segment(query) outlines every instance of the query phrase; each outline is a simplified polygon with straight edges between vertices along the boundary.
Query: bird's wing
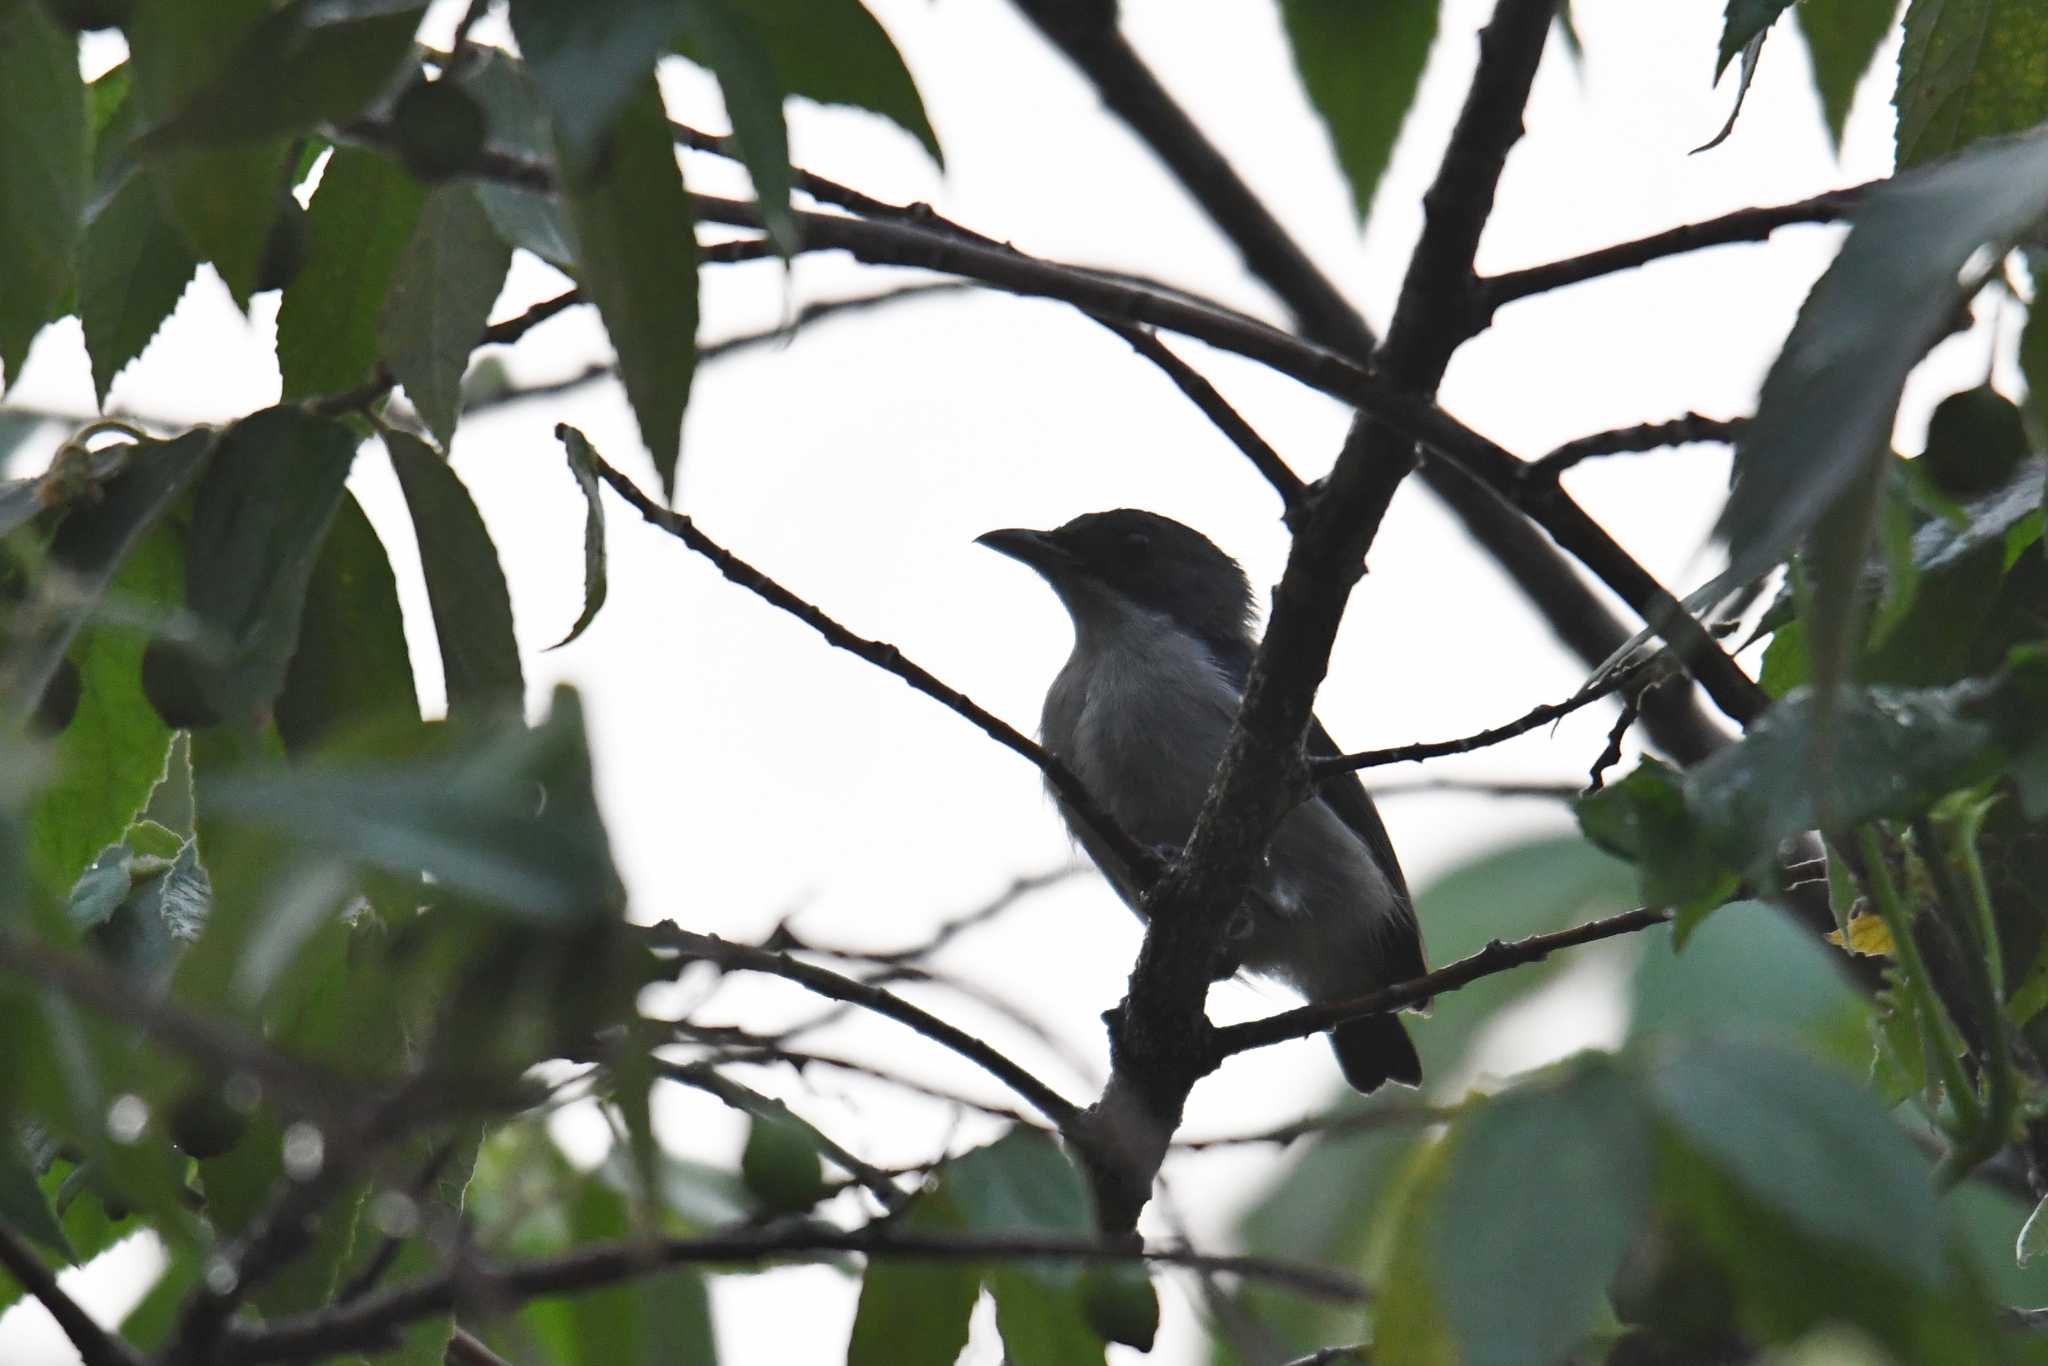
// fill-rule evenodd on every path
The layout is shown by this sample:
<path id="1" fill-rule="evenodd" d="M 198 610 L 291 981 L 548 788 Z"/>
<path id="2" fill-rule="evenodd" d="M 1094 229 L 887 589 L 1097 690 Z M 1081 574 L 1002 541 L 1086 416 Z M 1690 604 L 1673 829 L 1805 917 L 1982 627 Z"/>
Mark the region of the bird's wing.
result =
<path id="1" fill-rule="evenodd" d="M 1396 919 L 1399 959 L 1386 965 L 1394 973 L 1390 980 L 1419 976 L 1426 972 L 1418 923 L 1411 894 L 1390 837 L 1372 799 L 1355 772 L 1332 778 L 1318 785 L 1318 797 L 1364 843 L 1397 893 Z M 1319 721 L 1312 717 L 1306 739 L 1306 751 L 1311 758 L 1334 757 L 1343 753 Z"/>

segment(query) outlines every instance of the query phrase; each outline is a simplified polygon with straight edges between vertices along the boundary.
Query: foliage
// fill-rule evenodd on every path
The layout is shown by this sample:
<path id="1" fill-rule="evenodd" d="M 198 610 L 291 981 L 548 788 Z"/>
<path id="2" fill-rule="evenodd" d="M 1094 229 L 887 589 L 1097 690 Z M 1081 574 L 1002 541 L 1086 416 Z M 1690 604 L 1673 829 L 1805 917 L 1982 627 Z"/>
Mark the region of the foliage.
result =
<path id="1" fill-rule="evenodd" d="M 0 1268 L 0 1303 L 148 1227 L 169 1261 L 119 1338 L 181 1360 L 443 1359 L 454 1336 L 562 1364 L 716 1359 L 710 1280 L 808 1258 L 861 1277 L 849 1362 L 952 1362 L 985 1296 L 1007 1359 L 1028 1366 L 1149 1349 L 1161 1317 L 1154 1265 L 1193 1253 L 1099 1236 L 1083 1150 L 1028 1122 L 913 1171 L 877 1171 L 802 1112 L 731 1079 L 732 1053 L 781 1041 L 700 1039 L 642 1011 L 642 989 L 685 970 L 674 941 L 631 921 L 597 797 L 581 700 L 561 689 L 533 719 L 498 545 L 449 458 L 478 356 L 570 306 L 594 308 L 664 498 L 676 492 L 703 271 L 749 252 L 788 259 L 862 223 L 946 248 L 914 262 L 1016 287 L 1020 257 L 908 208 L 816 223 L 797 206 L 784 108 L 791 97 L 867 108 L 939 162 L 941 144 L 891 37 L 858 0 L 508 0 L 511 50 L 419 45 L 424 6 L 385 0 L 0 0 L 0 372 L 12 383 L 40 329 L 76 315 L 102 403 L 205 266 L 243 303 L 276 289 L 282 403 L 212 429 L 94 423 L 69 437 L 46 472 L 0 486 Z M 1910 0 L 1896 85 L 1898 176 L 1867 192 L 1764 383 L 1720 525 L 1730 564 L 1694 606 L 1783 587 L 1766 613 L 1758 709 L 1738 738 L 1687 768 L 1650 758 L 1576 804 L 1583 833 L 1502 849 L 1425 889 L 1420 910 L 1439 964 L 1648 902 L 1676 916 L 1634 944 L 1626 1039 L 1471 1093 L 1347 1100 L 1245 1215 L 1231 1283 L 1209 1282 L 1221 1360 L 1369 1339 L 1398 1362 L 1553 1362 L 1604 1352 L 1784 1348 L 1847 1327 L 1900 1361 L 2039 1361 L 2040 1344 L 1994 1327 L 2000 1305 L 2039 1299 L 2040 1219 L 1980 1175 L 2039 1154 L 2048 1082 L 2048 542 L 2043 542 L 2048 329 L 2037 291 L 2019 345 L 2027 408 L 1988 386 L 1944 401 L 1922 457 L 1897 457 L 1889 438 L 1906 379 L 1977 298 L 2048 282 L 2048 17 L 2027 0 Z M 1295 67 L 1364 221 L 1438 40 L 1438 8 L 1280 0 Z M 1791 10 L 1834 135 L 1893 20 L 1851 0 L 1729 0 L 1712 68 L 1747 85 L 1762 45 Z M 560 426 L 586 514 L 579 638 L 607 603 L 606 483 L 734 580 L 937 697 L 941 687 L 705 540 Z M 367 442 L 388 452 L 415 531 L 448 716 L 422 716 L 390 553 L 346 487 Z M 692 198 L 656 73 L 674 61 L 701 65 L 721 88 L 754 203 Z M 1444 991 L 1416 1037 L 1432 1079 L 1463 1081 L 1487 1028 L 1555 974 L 1542 959 Z M 655 1141 L 651 1097 L 671 1084 L 704 1091 L 747 1117 L 749 1139 L 729 1170 L 684 1161 Z M 835 976 L 780 942 L 741 963 L 915 1021 L 874 982 Z M 569 1164 L 542 1121 L 576 1099 L 602 1112 L 619 1141 L 595 1169 Z M 525 313 L 490 321 L 520 253 L 561 273 L 564 292 Z M 1114 54 L 1087 5 L 1025 5 L 1071 53 Z M 118 28 L 126 57 L 88 84 L 77 72 L 80 31 Z M 697 243 L 700 219 L 759 231 L 723 256 Z M 1846 946 L 1890 945 L 1862 970 L 1812 931 L 1832 921 Z M 1094 309 L 1106 276 L 1061 276 Z M 1019 1088 L 1071 1140 L 1075 1116 Z"/>

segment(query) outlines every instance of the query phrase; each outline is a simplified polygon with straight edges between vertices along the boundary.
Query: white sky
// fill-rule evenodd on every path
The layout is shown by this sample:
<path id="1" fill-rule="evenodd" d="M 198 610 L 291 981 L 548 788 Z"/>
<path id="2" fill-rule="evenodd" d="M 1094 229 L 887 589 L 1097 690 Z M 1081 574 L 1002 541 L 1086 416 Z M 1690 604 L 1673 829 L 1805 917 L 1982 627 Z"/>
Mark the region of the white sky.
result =
<path id="1" fill-rule="evenodd" d="M 610 384 L 466 423 L 453 456 L 500 544 L 536 706 L 558 680 L 585 690 L 603 806 L 637 912 L 737 938 L 759 937 L 787 912 L 816 940 L 881 948 L 911 942 L 1020 874 L 1059 865 L 1070 848 L 1032 769 L 959 719 L 767 607 L 611 502 L 611 602 L 583 640 L 547 656 L 580 605 L 582 508 L 550 430 L 566 420 L 653 487 L 620 391 Z M 1069 309 L 999 296 L 953 295 L 839 322 L 700 371 L 686 423 L 680 503 L 714 537 L 860 632 L 886 640 L 1027 731 L 1069 641 L 1064 613 L 1035 578 L 970 543 L 981 530 L 1139 504 L 1194 524 L 1244 561 L 1256 586 L 1276 582 L 1286 548 L 1274 498 L 1249 467 L 1149 365 Z M 1576 68 L 1553 38 L 1479 261 L 1496 272 L 1888 172 L 1890 55 L 1860 92 L 1841 162 L 1830 150 L 1800 45 L 1782 34 L 1767 45 L 1741 124 L 1717 151 L 1687 155 L 1724 121 L 1733 86 L 1708 87 L 1722 6 L 1576 0 L 1586 60 Z M 1065 64 L 1004 4 L 874 0 L 916 76 L 952 169 L 943 179 L 906 134 L 857 111 L 791 110 L 797 161 L 883 198 L 927 200 L 972 227 L 1052 258 L 1142 271 L 1277 319 L 1230 250 Z M 1589 431 L 1684 413 L 1742 414 L 1837 232 L 1795 227 L 1765 246 L 1725 247 L 1512 306 L 1452 364 L 1443 400 L 1463 420 L 1526 457 Z M 1463 96 L 1486 3 L 1449 0 L 1428 76 L 1362 242 L 1322 131 L 1298 90 L 1272 5 L 1124 0 L 1131 40 L 1334 279 L 1383 326 L 1420 221 L 1419 199 Z M 1318 710 L 1340 742 L 1360 748 L 1465 734 L 1571 693 L 1585 673 L 1414 481 L 1396 498 L 1351 609 Z M 1050 1023 L 1083 1071 L 951 995 L 919 997 L 997 1040 L 1072 1096 L 1091 1095 L 1106 1054 L 1097 1014 L 1119 998 L 1139 929 L 1092 873 L 1036 898 L 944 960 Z M 276 400 L 272 295 L 244 323 L 210 275 L 114 391 L 114 404 L 179 419 L 224 419 Z M 1582 466 L 1569 487 L 1654 572 L 1683 589 L 1712 569 L 1703 544 L 1726 484 L 1725 454 L 1699 448 Z M 720 1336 L 727 1363 L 828 1360 L 843 1349 L 856 1285 L 830 1269 L 718 1281 Z M 1187 1133 L 1242 1132 L 1320 1109 L 1339 1084 L 1325 1045 L 1310 1040 L 1241 1059 L 1195 1090 Z M 1566 819 L 1550 807 L 1430 795 L 1385 804 L 1411 883 Z M 812 257 L 706 271 L 704 339 L 770 326 L 796 304 L 879 288 L 902 276 Z M 1304 476 L 1326 470 L 1347 422 L 1339 406 L 1237 360 L 1178 342 Z M 828 1100 L 800 1105 L 843 1142 L 883 1163 L 919 1160 L 985 1132 L 828 1083 Z M 1600 972 L 1579 972 L 1510 1032 L 1486 1067 L 1509 1071 L 1619 1032 L 1621 1007 Z M 1601 749 L 1612 711 L 1600 708 L 1430 773 L 1573 781 Z M 1264 1150 L 1181 1160 L 1168 1170 L 1199 1234 L 1216 1243 L 1277 1160 Z M 859 1019 L 832 1046 L 999 1100 L 995 1084 L 894 1025 Z M 75 322 L 46 332 L 9 399 L 85 411 L 93 396 Z M 596 320 L 580 309 L 537 331 L 506 358 L 515 377 L 566 375 L 605 351 Z M 366 449 L 354 485 L 392 549 L 414 627 L 425 622 L 410 534 L 384 457 Z M 1982 331 L 1944 344 L 1914 391 L 1900 443 L 1915 450 L 1930 399 L 1981 379 L 1988 344 Z M 666 1135 L 683 1152 L 735 1162 L 743 1125 L 715 1103 L 687 1096 L 662 1110 Z M 0 1356 L 13 1363 L 76 1360 L 36 1306 L 0 1318 Z M 759 1024 L 807 1009 L 780 983 L 730 982 L 712 1010 Z M 1167 1285 L 1159 1362 L 1191 1362 L 1206 1349 L 1182 1287 Z M 722 128 L 715 89 L 685 70 L 668 87 L 679 115 Z M 81 1275 L 104 1304 L 125 1299 L 147 1252 Z M 1214 1013 L 1238 1019 L 1287 1004 L 1278 992 L 1222 986 Z M 501 315 L 561 286 L 529 261 L 513 272 Z M 439 707 L 438 660 L 413 633 L 423 698 Z M 729 171 L 691 158 L 693 185 L 729 188 Z M 967 1360 L 999 1359 L 985 1323 Z"/>

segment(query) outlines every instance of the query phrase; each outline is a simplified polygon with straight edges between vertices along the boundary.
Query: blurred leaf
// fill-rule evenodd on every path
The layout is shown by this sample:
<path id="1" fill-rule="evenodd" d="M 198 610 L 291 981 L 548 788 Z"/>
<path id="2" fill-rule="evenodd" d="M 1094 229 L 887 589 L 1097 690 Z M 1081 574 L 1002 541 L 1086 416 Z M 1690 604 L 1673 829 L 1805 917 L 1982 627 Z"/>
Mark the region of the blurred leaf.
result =
<path id="1" fill-rule="evenodd" d="M 717 1358 L 708 1297 L 702 1275 L 685 1267 L 629 1278 L 613 1286 L 531 1305 L 525 1315 L 552 1352 L 550 1359 L 571 1366 L 666 1366 L 679 1362 L 715 1364 Z M 582 1178 L 571 1206 L 572 1235 L 578 1244 L 629 1237 L 636 1233 L 625 1199 L 599 1180 Z"/>
<path id="2" fill-rule="evenodd" d="M 1715 68 L 1716 80 L 1725 71 L 1731 60 L 1754 40 L 1766 33 L 1784 11 L 1792 6 L 1793 0 L 1728 0 Z"/>
<path id="3" fill-rule="evenodd" d="M 1811 665 L 1806 647 L 1804 625 L 1795 619 L 1786 622 L 1775 630 L 1765 651 L 1758 682 L 1773 699 L 1782 699 L 1798 688 L 1811 682 Z"/>
<path id="4" fill-rule="evenodd" d="M 198 266 L 196 259 L 166 218 L 153 185 L 142 175 L 129 175 L 110 199 L 99 204 L 86 226 L 80 265 L 79 313 L 90 358 L 97 397 L 103 407 L 116 375 L 144 350 L 178 302 Z"/>
<path id="5" fill-rule="evenodd" d="M 419 708 L 393 572 L 380 539 L 352 495 L 344 493 L 308 580 L 298 638 L 276 706 L 277 728 L 288 752 L 297 755 L 310 752 L 335 730 L 399 718 L 416 721 Z"/>
<path id="6" fill-rule="evenodd" d="M 1087 1192 L 1078 1173 L 1052 1137 L 1040 1131 L 1014 1127 L 997 1141 L 952 1159 L 942 1168 L 942 1181 L 963 1228 L 986 1233 L 1088 1234 L 1092 1230 Z M 1033 1272 L 1050 1283 L 1065 1285 L 1078 1278 L 1073 1264 L 1032 1263 Z"/>
<path id="7" fill-rule="evenodd" d="M 594 452 L 582 432 L 565 424 L 557 424 L 556 435 L 563 443 L 570 468 L 585 498 L 586 512 L 584 555 L 585 567 L 584 607 L 567 636 L 551 648 L 559 648 L 577 639 L 594 619 L 607 596 L 606 555 L 601 489 L 593 458 Z"/>
<path id="8" fill-rule="evenodd" d="M 35 1241 L 67 1263 L 74 1260 L 73 1251 L 32 1169 L 17 1144 L 10 1140 L 0 1140 L 0 1219 L 13 1229 Z"/>
<path id="9" fill-rule="evenodd" d="M 2028 1216 L 2019 1233 L 2016 1246 L 2016 1261 L 2023 1266 L 2048 1247 L 2048 1222 L 2042 1219 L 2043 1208 L 2048 1208 L 2048 1198 L 2038 1203 Z"/>
<path id="10" fill-rule="evenodd" d="M 1104 1340 L 1094 1331 L 1079 1295 L 1050 1287 L 1023 1269 L 1027 1263 L 994 1266 L 986 1280 L 995 1302 L 997 1329 L 1003 1345 L 1004 1359 L 1013 1366 L 1077 1366 L 1104 1361 Z"/>
<path id="11" fill-rule="evenodd" d="M 377 0 L 335 3 L 330 0 L 293 0 L 255 23 L 209 78 L 143 136 L 145 152 L 174 147 L 237 144 L 298 134 L 324 123 L 348 121 L 394 85 L 401 66 L 413 51 L 413 36 L 427 5 Z"/>
<path id="12" fill-rule="evenodd" d="M 392 107 L 391 122 L 397 155 L 409 173 L 423 182 L 435 184 L 473 171 L 488 139 L 488 121 L 481 104 L 454 79 L 429 79 L 420 74 L 406 87 Z"/>
<path id="13" fill-rule="evenodd" d="M 725 0 L 730 7 L 746 18 L 769 52 L 784 90 L 822 103 L 852 105 L 883 116 L 917 138 L 941 167 L 945 161 L 915 84 L 889 36 L 858 0 Z"/>
<path id="14" fill-rule="evenodd" d="M 122 1338 L 140 1351 L 153 1352 L 164 1348 L 180 1320 L 180 1315 L 191 1292 L 200 1282 L 201 1253 L 172 1253 L 149 1290 L 120 1321 L 118 1327 Z"/>
<path id="15" fill-rule="evenodd" d="M 1446 1139 L 1421 1144 L 1408 1160 L 1388 1196 L 1385 1268 L 1371 1312 L 1373 1349 L 1404 1366 L 1460 1366 L 1458 1345 L 1438 1295 L 1431 1213 L 1449 1175 L 1455 1140 Z"/>
<path id="16" fill-rule="evenodd" d="M 1145 1264 L 1109 1264 L 1092 1266 L 1082 1273 L 1081 1302 L 1086 1321 L 1095 1336 L 1107 1342 L 1129 1345 L 1144 1353 L 1153 1350 L 1160 1322 L 1160 1306 L 1157 1292 Z"/>
<path id="17" fill-rule="evenodd" d="M 1832 1246 L 1857 1250 L 1914 1284 L 1934 1287 L 1946 1278 L 1937 1206 L 1925 1163 L 1875 1099 L 1836 1072 L 1779 1049 L 1717 1041 L 1693 1046 L 1662 1061 L 1647 1077 L 1652 1103 L 1682 1141 L 1741 1185 L 1749 1194 L 1808 1234 Z"/>
<path id="18" fill-rule="evenodd" d="M 1882 187 L 1862 203 L 1844 247 L 1813 290 L 1764 384 L 1756 417 L 1737 451 L 1736 483 L 1717 530 L 1729 542 L 1730 568 L 1715 581 L 1721 588 L 1749 581 L 1778 563 L 1860 481 L 1879 474 L 1904 377 L 1948 327 L 1963 298 L 1958 282 L 1967 259 L 1987 243 L 1999 251 L 2048 210 L 2048 135 L 1985 148 Z"/>
<path id="19" fill-rule="evenodd" d="M 1363 6 L 1340 0 L 1282 0 L 1281 11 L 1295 64 L 1311 102 L 1329 134 L 1361 225 L 1369 219 L 1374 197 L 1420 82 L 1439 25 L 1436 0 Z"/>
<path id="20" fill-rule="evenodd" d="M 1562 1360 L 1592 1329 L 1609 1280 L 1648 1212 L 1651 1162 L 1650 1129 L 1629 1081 L 1604 1057 L 1586 1055 L 1486 1102 L 1460 1120 L 1448 1172 L 1433 1202 L 1429 1227 L 1436 1267 L 1435 1290 L 1468 1366 Z M 1543 1154 L 1542 1178 L 1531 1181 L 1530 1155 Z"/>
<path id="21" fill-rule="evenodd" d="M 980 1270 L 967 1264 L 874 1258 L 867 1261 L 846 1356 L 847 1366 L 952 1366 L 968 1342 L 970 1316 L 980 1295 Z M 912 1233 L 955 1233 L 964 1226 L 944 1186 L 917 1196 L 901 1219 L 901 1228 Z"/>
<path id="22" fill-rule="evenodd" d="M 649 77 L 620 115 L 605 164 L 590 181 L 569 190 L 564 201 L 577 244 L 578 278 L 586 297 L 596 304 L 618 358 L 618 370 L 644 442 L 661 477 L 664 494 L 673 496 L 680 443 L 680 428 L 694 367 L 698 308 L 698 278 L 690 202 L 680 175 L 658 89 Z"/>
<path id="23" fill-rule="evenodd" d="M 2048 445 L 2048 297 L 2048 252 L 2028 251 L 2029 272 L 2034 282 L 2034 293 L 2021 334 L 2017 359 L 2027 386 L 2025 410 L 2036 440 Z"/>
<path id="24" fill-rule="evenodd" d="M 344 392 L 367 381 L 379 359 L 379 321 L 425 201 L 425 191 L 393 159 L 346 146 L 333 152 L 308 211 L 309 255 L 305 268 L 285 287 L 278 318 L 278 359 L 286 400 Z"/>
<path id="25" fill-rule="evenodd" d="M 286 772 L 255 769 L 200 782 L 216 809 L 243 824 L 290 833 L 301 847 L 328 851 L 367 865 L 405 874 L 422 869 L 451 891 L 472 895 L 545 925 L 568 927 L 610 917 L 622 896 L 592 788 L 581 710 L 574 691 L 562 689 L 546 722 L 531 730 L 510 722 L 450 755 L 403 764 L 321 763 Z"/>
<path id="26" fill-rule="evenodd" d="M 2008 482 L 2031 451 L 2021 410 L 2009 399 L 1987 384 L 1946 395 L 1936 406 L 1930 418 L 1925 449 L 1921 457 L 1906 466 L 1911 469 L 1925 470 L 1938 490 L 1952 499 L 1966 499 L 1991 492 Z"/>
<path id="27" fill-rule="evenodd" d="M 679 8 L 668 0 L 615 0 L 597 6 L 570 0 L 511 0 L 510 21 L 520 49 L 551 117 L 566 179 L 572 187 L 598 173 L 611 151 L 606 141 L 627 103 L 644 87 L 657 59 L 668 49 L 682 21 Z"/>
<path id="28" fill-rule="evenodd" d="M 486 111 L 490 143 L 532 160 L 547 161 L 554 155 L 546 108 L 525 64 L 500 49 L 486 47 L 458 78 L 463 89 L 475 97 Z M 475 189 L 496 231 L 509 246 L 522 248 L 558 268 L 573 271 L 577 255 L 558 204 L 550 195 L 503 184 L 483 183 Z"/>
<path id="29" fill-rule="evenodd" d="M 378 348 L 418 413 L 445 451 L 451 443 L 461 408 L 463 374 L 503 285 L 510 262 L 510 248 L 500 241 L 472 185 L 441 185 L 428 197 L 413 235 L 391 281 L 378 326 Z"/>
<path id="30" fill-rule="evenodd" d="M 1846 936 L 1842 930 L 1831 930 L 1823 937 L 1830 943 L 1844 948 L 1853 955 L 1890 958 L 1895 956 L 1897 945 L 1881 916 L 1874 914 L 1858 914 L 1850 920 Z"/>
<path id="31" fill-rule="evenodd" d="M 2048 118 L 2048 74 L 2039 57 L 2048 47 L 2048 11 L 2028 0 L 1910 0 L 1904 21 L 1905 33 L 1894 100 L 1898 112 L 1896 138 L 1898 168 L 1905 170 L 1962 149 L 1979 140 L 2022 131 Z"/>
<path id="32" fill-rule="evenodd" d="M 418 438 L 388 430 L 382 434 L 414 522 L 445 678 L 450 717 L 460 718 L 519 712 L 523 706 L 524 683 L 507 590 L 496 548 L 468 492 L 445 461 Z"/>
<path id="33" fill-rule="evenodd" d="M 738 14 L 726 0 L 690 0 L 682 9 L 681 50 L 716 74 L 733 133 L 733 140 L 753 183 L 767 233 L 785 259 L 793 255 L 797 245 L 795 225 L 789 206 L 792 175 L 783 107 L 784 91 L 775 64 L 751 21 Z"/>
<path id="34" fill-rule="evenodd" d="M 89 177 L 89 136 L 85 91 L 79 70 L 75 39 L 52 24 L 39 6 L 20 0 L 0 4 L 0 127 L 8 130 L 0 142 L 0 261 L 6 261 L 6 287 L 0 290 L 0 368 L 8 385 L 16 381 L 35 334 L 58 315 L 73 286 L 75 252 L 82 224 Z"/>
<path id="35" fill-rule="evenodd" d="M 288 140 L 277 138 L 250 145 L 218 149 L 169 149 L 147 159 L 146 173 L 161 197 L 169 216 L 196 257 L 212 262 L 242 307 L 257 286 L 260 266 L 276 218 Z M 231 55 L 271 10 L 267 0 L 154 0 L 138 6 L 125 28 L 137 113 L 150 124 L 169 119 L 227 69 Z"/>
<path id="36" fill-rule="evenodd" d="M 296 645 L 309 582 L 339 506 L 358 440 L 345 425 L 287 405 L 266 410 L 236 423 L 221 438 L 208 472 L 195 492 L 186 559 L 186 599 L 201 635 L 196 674 L 201 692 L 220 716 L 236 720 L 268 709 L 281 690 Z"/>
<path id="37" fill-rule="evenodd" d="M 161 775 L 171 735 L 143 695 L 140 676 L 144 637 L 130 626 L 105 623 L 88 626 L 71 649 L 80 684 L 77 710 L 55 741 L 50 776 L 40 786 L 29 810 L 30 859 L 44 887 L 66 889 L 99 851 L 122 837 Z M 134 612 L 169 612 L 181 594 L 183 547 L 177 534 L 162 526 L 144 534 L 108 585 L 109 597 Z"/>
<path id="38" fill-rule="evenodd" d="M 764 1211 L 774 1215 L 811 1209 L 828 1191 L 818 1151 L 804 1129 L 780 1117 L 766 1117 L 757 1113 L 751 1119 L 740 1166 L 748 1188 L 759 1200 Z"/>
<path id="39" fill-rule="evenodd" d="M 1810 57 L 1815 85 L 1834 147 L 1839 149 L 1851 104 L 1861 77 L 1872 64 L 1893 23 L 1896 6 L 1885 0 L 1803 0 L 1793 7 L 1793 18 L 1803 34 Z"/>
<path id="40" fill-rule="evenodd" d="M 1679 914 L 1675 931 L 1680 946 L 1700 916 L 1730 895 L 1739 880 L 1726 852 L 1714 846 L 1700 818 L 1690 810 L 1686 789 L 1688 777 L 1653 758 L 1645 758 L 1636 770 L 1576 804 L 1581 827 L 1592 842 L 1638 864 L 1642 897 L 1647 904 L 1673 907 Z"/>

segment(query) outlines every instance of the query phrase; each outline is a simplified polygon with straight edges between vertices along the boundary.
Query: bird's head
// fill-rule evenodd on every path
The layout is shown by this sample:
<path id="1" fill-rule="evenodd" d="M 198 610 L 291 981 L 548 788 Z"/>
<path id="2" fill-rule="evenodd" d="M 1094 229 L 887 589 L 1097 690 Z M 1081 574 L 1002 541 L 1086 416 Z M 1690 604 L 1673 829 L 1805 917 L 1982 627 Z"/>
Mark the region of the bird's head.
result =
<path id="1" fill-rule="evenodd" d="M 1134 610 L 1166 619 L 1218 649 L 1247 644 L 1253 604 L 1249 584 L 1239 565 L 1198 531 L 1158 514 L 1136 509 L 1117 509 L 1080 516 L 1053 530 L 1001 529 L 982 534 L 977 542 L 1032 567 L 1058 594 L 1081 632 Z"/>

